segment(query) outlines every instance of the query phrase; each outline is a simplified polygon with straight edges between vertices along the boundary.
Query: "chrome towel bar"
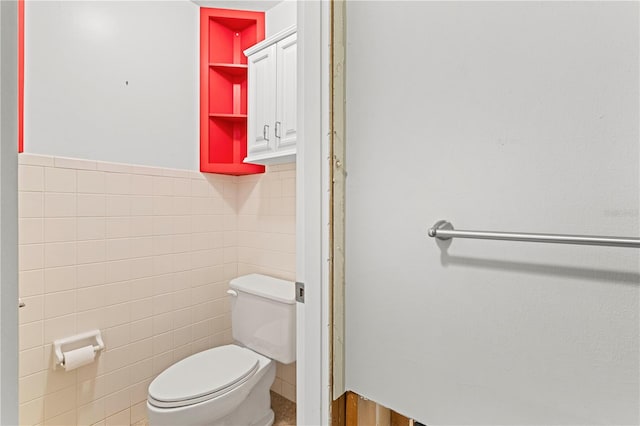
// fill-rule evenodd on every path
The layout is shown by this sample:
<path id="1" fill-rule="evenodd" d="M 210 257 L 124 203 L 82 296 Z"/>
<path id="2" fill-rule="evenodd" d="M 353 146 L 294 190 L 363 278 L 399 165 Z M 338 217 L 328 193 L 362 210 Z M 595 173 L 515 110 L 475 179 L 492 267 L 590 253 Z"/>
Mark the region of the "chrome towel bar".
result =
<path id="1" fill-rule="evenodd" d="M 640 248 L 640 238 L 617 237 L 607 236 L 590 236 L 524 233 L 455 230 L 450 222 L 444 220 L 440 220 L 433 225 L 428 231 L 428 236 L 442 240 L 448 240 L 452 238 L 464 238 L 515 241 L 528 242 L 567 244 L 606 246 L 634 248 Z"/>

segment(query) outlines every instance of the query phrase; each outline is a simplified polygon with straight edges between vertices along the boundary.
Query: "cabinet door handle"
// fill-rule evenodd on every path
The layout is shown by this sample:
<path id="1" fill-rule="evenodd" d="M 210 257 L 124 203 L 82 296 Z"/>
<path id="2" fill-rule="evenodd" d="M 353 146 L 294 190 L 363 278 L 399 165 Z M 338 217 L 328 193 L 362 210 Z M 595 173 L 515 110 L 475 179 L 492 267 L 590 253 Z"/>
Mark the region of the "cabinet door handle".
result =
<path id="1" fill-rule="evenodd" d="M 266 125 L 266 123 L 263 127 L 263 136 L 264 140 L 269 141 L 268 133 L 269 129 L 269 125 Z"/>
<path id="2" fill-rule="evenodd" d="M 277 138 L 281 138 L 280 130 L 281 128 L 281 122 L 277 121 L 276 120 L 275 127 L 275 137 Z"/>

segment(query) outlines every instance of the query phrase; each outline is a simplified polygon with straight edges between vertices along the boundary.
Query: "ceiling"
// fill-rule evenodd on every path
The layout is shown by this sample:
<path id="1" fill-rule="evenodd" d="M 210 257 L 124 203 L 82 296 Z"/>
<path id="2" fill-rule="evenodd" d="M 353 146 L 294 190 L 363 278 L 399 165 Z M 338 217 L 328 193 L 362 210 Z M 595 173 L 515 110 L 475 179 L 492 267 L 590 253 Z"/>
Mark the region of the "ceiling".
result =
<path id="1" fill-rule="evenodd" d="M 244 10 L 263 11 L 270 9 L 284 0 L 191 0 L 199 6 L 203 7 L 222 8 Z"/>

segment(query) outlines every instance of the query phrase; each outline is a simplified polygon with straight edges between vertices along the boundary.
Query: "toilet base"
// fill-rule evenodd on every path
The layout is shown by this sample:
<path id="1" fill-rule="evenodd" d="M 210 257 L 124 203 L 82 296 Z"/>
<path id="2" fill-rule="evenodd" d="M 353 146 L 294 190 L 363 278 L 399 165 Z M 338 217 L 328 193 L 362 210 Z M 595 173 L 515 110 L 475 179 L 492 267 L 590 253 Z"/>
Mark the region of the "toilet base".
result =
<path id="1" fill-rule="evenodd" d="M 250 426 L 269 426 L 273 425 L 275 417 L 274 411 L 270 409 L 266 416 L 260 420 L 252 425 Z"/>
<path id="2" fill-rule="evenodd" d="M 275 363 L 271 363 L 270 367 L 265 375 L 253 388 L 249 394 L 239 407 L 227 416 L 212 423 L 212 426 L 236 426 L 240 425 L 255 426 L 272 426 L 275 416 L 271 406 L 270 388 L 275 378 Z M 260 416 L 263 412 L 265 414 Z"/>

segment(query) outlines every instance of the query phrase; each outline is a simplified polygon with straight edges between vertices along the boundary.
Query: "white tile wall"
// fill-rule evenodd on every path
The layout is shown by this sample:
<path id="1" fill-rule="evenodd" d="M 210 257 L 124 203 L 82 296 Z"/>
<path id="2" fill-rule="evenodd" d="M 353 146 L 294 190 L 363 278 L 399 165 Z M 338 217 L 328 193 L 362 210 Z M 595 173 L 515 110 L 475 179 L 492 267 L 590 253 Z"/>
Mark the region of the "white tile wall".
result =
<path id="1" fill-rule="evenodd" d="M 242 274 L 259 272 L 291 280 L 295 279 L 295 165 L 274 166 L 264 175 L 237 177 L 199 174 L 194 172 L 24 154 L 19 158 L 20 272 L 20 295 L 27 305 L 20 312 L 20 423 L 25 425 L 48 424 L 132 424 L 145 420 L 147 385 L 162 370 L 178 360 L 202 350 L 231 342 L 229 305 L 226 293 L 230 279 Z M 101 328 L 107 349 L 92 364 L 70 372 L 54 369 L 51 346 L 53 340 L 94 328 Z M 295 364 L 278 367 L 273 390 L 295 401 Z"/>
<path id="2" fill-rule="evenodd" d="M 235 254 L 238 260 L 238 275 L 253 273 L 262 273 L 295 282 L 295 163 L 269 166 L 269 172 L 262 175 L 243 176 L 237 182 L 237 235 L 228 238 L 235 238 L 236 246 Z M 292 401 L 296 401 L 296 364 L 284 365 L 278 363 L 276 378 L 271 389 Z"/>

